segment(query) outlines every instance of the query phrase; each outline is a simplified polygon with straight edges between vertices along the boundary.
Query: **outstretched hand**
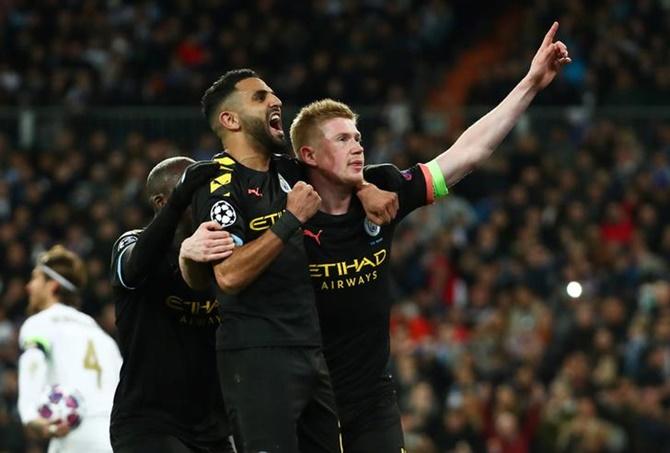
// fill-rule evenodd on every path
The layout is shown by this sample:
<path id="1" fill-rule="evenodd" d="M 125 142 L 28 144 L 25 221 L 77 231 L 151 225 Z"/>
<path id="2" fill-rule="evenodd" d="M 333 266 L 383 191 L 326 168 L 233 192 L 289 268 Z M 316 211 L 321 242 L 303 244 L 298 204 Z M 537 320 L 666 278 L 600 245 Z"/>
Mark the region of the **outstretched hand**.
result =
<path id="1" fill-rule="evenodd" d="M 532 61 L 527 77 L 539 91 L 552 82 L 562 67 L 571 62 L 567 47 L 563 42 L 559 41 L 553 42 L 559 26 L 558 22 L 554 22 L 544 38 L 539 48 Z"/>

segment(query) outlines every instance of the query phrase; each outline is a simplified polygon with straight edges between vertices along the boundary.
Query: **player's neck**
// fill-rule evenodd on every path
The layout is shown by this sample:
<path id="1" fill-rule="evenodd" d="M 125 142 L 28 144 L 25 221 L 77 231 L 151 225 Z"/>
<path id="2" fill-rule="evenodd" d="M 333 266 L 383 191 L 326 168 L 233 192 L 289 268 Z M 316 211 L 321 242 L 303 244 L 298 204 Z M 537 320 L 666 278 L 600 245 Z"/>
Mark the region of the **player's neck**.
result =
<path id="1" fill-rule="evenodd" d="M 224 144 L 227 152 L 240 164 L 253 170 L 265 172 L 269 170 L 270 154 L 263 146 L 253 140 L 249 140 L 245 134 L 237 134 L 229 137 Z"/>
<path id="2" fill-rule="evenodd" d="M 315 171 L 309 171 L 309 182 L 317 192 L 321 198 L 321 202 L 320 211 L 333 215 L 340 215 L 348 212 L 353 192 L 352 188 L 349 186 L 335 183 L 327 179 L 322 175 Z"/>
<path id="3" fill-rule="evenodd" d="M 42 306 L 41 306 L 39 311 L 43 311 L 52 307 L 59 303 L 59 301 L 58 300 L 54 298 L 50 298 L 50 299 L 45 301 Z"/>

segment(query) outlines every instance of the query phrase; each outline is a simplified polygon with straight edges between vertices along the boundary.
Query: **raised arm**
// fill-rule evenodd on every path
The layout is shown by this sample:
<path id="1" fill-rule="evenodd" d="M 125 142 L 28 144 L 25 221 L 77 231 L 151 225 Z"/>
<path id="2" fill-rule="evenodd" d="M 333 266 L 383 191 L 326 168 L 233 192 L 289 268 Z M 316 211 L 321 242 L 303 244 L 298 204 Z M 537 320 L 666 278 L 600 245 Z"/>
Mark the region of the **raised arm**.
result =
<path id="1" fill-rule="evenodd" d="M 554 22 L 544 39 L 533 59 L 527 74 L 506 97 L 502 102 L 466 130 L 451 147 L 428 164 L 434 180 L 440 180 L 440 173 L 447 187 L 452 186 L 469 173 L 481 162 L 488 158 L 514 126 L 539 91 L 546 87 L 552 81 L 563 66 L 571 62 L 566 45 L 560 41 L 554 42 L 554 38 L 559 26 L 558 22 Z M 446 186 L 440 189 L 446 192 Z"/>
<path id="2" fill-rule="evenodd" d="M 298 228 L 316 213 L 322 201 L 312 186 L 299 180 L 288 195 L 286 210 L 270 229 L 258 238 L 234 249 L 231 256 L 213 266 L 216 281 L 219 287 L 224 293 L 235 294 L 245 288 L 259 276 L 279 254 Z"/>
<path id="3" fill-rule="evenodd" d="M 142 281 L 149 269 L 169 248 L 184 211 L 189 204 L 195 190 L 218 173 L 219 169 L 219 163 L 208 161 L 193 163 L 187 168 L 168 199 L 139 237 L 120 258 L 121 262 L 118 271 L 124 286 L 133 288 Z"/>

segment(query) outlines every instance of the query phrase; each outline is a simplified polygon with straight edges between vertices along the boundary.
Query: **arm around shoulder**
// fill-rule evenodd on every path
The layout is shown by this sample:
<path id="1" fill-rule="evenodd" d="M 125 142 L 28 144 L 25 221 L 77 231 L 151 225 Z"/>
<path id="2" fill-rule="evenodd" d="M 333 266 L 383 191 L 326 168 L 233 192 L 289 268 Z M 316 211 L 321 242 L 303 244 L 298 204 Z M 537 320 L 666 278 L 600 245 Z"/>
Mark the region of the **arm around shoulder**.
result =
<path id="1" fill-rule="evenodd" d="M 234 240 L 228 232 L 221 229 L 220 225 L 214 221 L 208 221 L 201 224 L 191 236 L 181 242 L 179 257 L 179 265 L 182 276 L 191 289 L 202 290 L 208 288 L 211 278 L 210 265 L 226 258 L 231 254 L 235 246 Z"/>

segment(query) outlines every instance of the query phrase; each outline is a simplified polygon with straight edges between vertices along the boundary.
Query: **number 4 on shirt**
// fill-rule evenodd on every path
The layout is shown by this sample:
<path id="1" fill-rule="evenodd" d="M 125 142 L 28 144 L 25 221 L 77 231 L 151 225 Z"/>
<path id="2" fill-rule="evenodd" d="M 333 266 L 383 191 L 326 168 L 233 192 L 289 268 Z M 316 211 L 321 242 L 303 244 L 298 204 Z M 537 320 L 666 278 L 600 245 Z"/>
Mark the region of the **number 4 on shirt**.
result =
<path id="1" fill-rule="evenodd" d="M 84 368 L 90 370 L 97 372 L 97 380 L 98 388 L 101 388 L 101 378 L 102 370 L 99 363 L 96 353 L 93 341 L 89 339 L 88 341 L 83 363 Z"/>

